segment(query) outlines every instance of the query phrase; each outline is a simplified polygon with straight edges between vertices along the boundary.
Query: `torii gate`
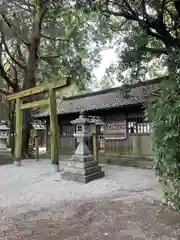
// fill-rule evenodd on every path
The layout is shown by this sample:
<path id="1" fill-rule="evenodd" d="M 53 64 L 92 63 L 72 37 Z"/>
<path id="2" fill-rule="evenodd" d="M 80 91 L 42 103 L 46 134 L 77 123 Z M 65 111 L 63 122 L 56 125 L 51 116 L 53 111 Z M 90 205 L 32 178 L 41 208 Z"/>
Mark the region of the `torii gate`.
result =
<path id="1" fill-rule="evenodd" d="M 16 93 L 7 96 L 8 101 L 12 101 L 15 100 L 16 102 L 16 114 L 15 145 L 15 159 L 14 163 L 16 167 L 21 165 L 22 153 L 22 122 L 23 110 L 35 107 L 49 106 L 50 118 L 50 127 L 51 149 L 51 169 L 54 173 L 55 172 L 59 171 L 59 162 L 58 141 L 58 125 L 57 121 L 56 102 L 56 92 L 57 90 L 69 85 L 68 81 L 66 80 L 62 80 L 62 81 L 55 83 L 50 83 L 42 85 L 32 88 Z M 43 92 L 48 92 L 49 94 L 49 98 L 44 100 L 35 101 L 23 104 L 23 98 L 26 97 L 38 94 Z"/>

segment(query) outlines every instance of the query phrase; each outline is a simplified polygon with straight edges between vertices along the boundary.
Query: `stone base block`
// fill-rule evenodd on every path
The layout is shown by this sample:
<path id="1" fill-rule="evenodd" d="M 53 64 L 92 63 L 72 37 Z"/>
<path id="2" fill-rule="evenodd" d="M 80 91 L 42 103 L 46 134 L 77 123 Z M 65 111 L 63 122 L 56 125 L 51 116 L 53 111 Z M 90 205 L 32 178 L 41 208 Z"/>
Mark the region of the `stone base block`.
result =
<path id="1" fill-rule="evenodd" d="M 17 161 L 14 161 L 14 166 L 17 167 L 21 166 L 21 160 Z"/>
<path id="2" fill-rule="evenodd" d="M 104 171 L 99 171 L 101 172 L 97 172 L 87 175 L 81 175 L 73 173 L 68 172 L 64 172 L 61 174 L 62 178 L 62 179 L 72 181 L 76 181 L 82 183 L 87 183 L 96 179 L 98 179 L 104 177 L 105 174 Z"/>
<path id="3" fill-rule="evenodd" d="M 65 172 L 74 174 L 83 176 L 87 176 L 98 172 L 101 172 L 101 166 L 96 166 L 90 167 L 83 169 L 82 168 L 70 167 L 69 166 L 65 168 L 64 171 Z"/>
<path id="4" fill-rule="evenodd" d="M 68 163 L 68 167 L 78 168 L 82 169 L 86 169 L 86 168 L 98 166 L 98 162 L 96 161 L 83 162 L 73 161 L 69 161 Z"/>
<path id="5" fill-rule="evenodd" d="M 13 164 L 13 157 L 10 151 L 6 150 L 0 150 L 0 165 L 11 164 Z"/>
<path id="6" fill-rule="evenodd" d="M 89 162 L 93 160 L 93 156 L 91 154 L 85 155 L 80 155 L 76 154 L 72 156 L 70 160 L 70 161 L 79 162 L 83 162 L 84 163 Z"/>
<path id="7" fill-rule="evenodd" d="M 59 165 L 57 164 L 51 164 L 50 169 L 51 173 L 55 173 L 59 172 Z"/>

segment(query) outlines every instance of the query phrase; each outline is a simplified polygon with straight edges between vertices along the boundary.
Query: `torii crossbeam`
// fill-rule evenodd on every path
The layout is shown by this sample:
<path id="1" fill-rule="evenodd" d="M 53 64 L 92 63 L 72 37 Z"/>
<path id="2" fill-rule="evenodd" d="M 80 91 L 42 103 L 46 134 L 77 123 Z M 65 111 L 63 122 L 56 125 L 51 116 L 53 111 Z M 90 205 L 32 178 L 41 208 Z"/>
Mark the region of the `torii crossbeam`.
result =
<path id="1" fill-rule="evenodd" d="M 69 82 L 66 80 L 62 80 L 62 81 L 54 83 L 50 83 L 42 85 L 32 88 L 16 93 L 7 96 L 8 101 L 12 101 L 15 100 L 16 102 L 16 114 L 15 145 L 15 158 L 14 163 L 17 167 L 21 165 L 22 153 L 22 122 L 23 110 L 26 109 L 36 107 L 48 106 L 49 107 L 50 117 L 50 127 L 51 149 L 51 168 L 53 172 L 55 172 L 59 171 L 59 162 L 58 141 L 58 125 L 57 121 L 56 102 L 56 91 L 63 88 L 64 87 L 69 85 Z M 23 103 L 23 98 L 26 97 L 38 94 L 44 92 L 48 92 L 49 94 L 49 98 L 44 100 L 35 101 L 27 103 Z"/>

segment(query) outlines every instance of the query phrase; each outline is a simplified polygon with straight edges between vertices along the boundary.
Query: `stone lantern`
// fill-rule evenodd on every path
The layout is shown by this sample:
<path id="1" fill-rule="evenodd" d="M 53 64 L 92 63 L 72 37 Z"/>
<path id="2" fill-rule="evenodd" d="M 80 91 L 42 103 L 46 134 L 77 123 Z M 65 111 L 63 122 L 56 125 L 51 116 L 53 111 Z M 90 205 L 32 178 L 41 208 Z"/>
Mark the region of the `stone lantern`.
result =
<path id="1" fill-rule="evenodd" d="M 5 121 L 2 121 L 0 125 L 0 150 L 7 150 L 6 142 L 9 136 L 10 129 L 6 123 Z"/>
<path id="2" fill-rule="evenodd" d="M 10 128 L 8 126 L 6 122 L 7 121 L 2 121 L 0 124 L 0 165 L 8 164 L 13 163 L 13 159 L 12 155 L 10 151 L 11 150 L 7 148 L 6 143 L 6 142 L 9 137 Z"/>
<path id="3" fill-rule="evenodd" d="M 38 120 L 35 120 L 31 122 L 32 128 L 31 132 L 31 136 L 34 141 L 35 149 L 35 158 L 38 162 L 39 158 L 39 141 L 40 135 L 43 131 L 44 135 L 45 133 L 46 128 L 42 121 Z M 32 150 L 33 152 L 33 149 Z"/>
<path id="4" fill-rule="evenodd" d="M 65 167 L 64 171 L 62 174 L 62 178 L 66 180 L 71 180 L 86 183 L 104 176 L 104 172 L 101 170 L 101 166 L 98 165 L 98 161 L 95 160 L 86 143 L 86 142 L 90 137 L 91 136 L 90 127 L 93 123 L 92 119 L 87 116 L 85 116 L 83 112 L 81 112 L 79 118 L 76 119 L 70 122 L 75 125 L 76 125 L 76 132 L 74 133 L 74 137 L 76 137 L 79 144 L 74 154 L 68 163 L 67 167 Z"/>

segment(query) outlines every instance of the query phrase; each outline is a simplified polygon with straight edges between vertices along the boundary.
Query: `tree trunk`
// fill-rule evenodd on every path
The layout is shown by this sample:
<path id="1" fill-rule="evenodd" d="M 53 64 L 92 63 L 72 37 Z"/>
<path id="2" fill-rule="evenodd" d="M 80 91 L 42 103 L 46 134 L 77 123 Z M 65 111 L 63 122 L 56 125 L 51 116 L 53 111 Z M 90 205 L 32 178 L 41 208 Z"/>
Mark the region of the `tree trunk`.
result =
<path id="1" fill-rule="evenodd" d="M 39 44 L 40 43 L 39 39 L 35 38 L 34 39 L 34 40 L 30 46 L 29 47 L 29 53 L 27 66 L 26 70 L 25 75 L 23 86 L 23 90 L 34 87 L 36 84 L 35 77 L 36 79 L 36 72 L 38 61 L 38 56 L 37 56 Z M 23 136 L 22 156 L 23 158 L 27 158 L 31 157 L 29 153 L 29 143 L 31 127 L 32 117 L 32 109 L 25 109 L 23 112 Z M 33 101 L 33 96 L 27 97 L 29 98 L 24 99 L 24 103 L 25 102 Z"/>
<path id="2" fill-rule="evenodd" d="M 9 112 L 10 128 L 10 145 L 11 153 L 14 157 L 15 145 L 15 101 L 11 102 L 9 102 Z"/>
<path id="3" fill-rule="evenodd" d="M 25 73 L 24 81 L 23 86 L 23 90 L 34 87 L 36 84 L 36 72 L 38 65 L 38 61 L 39 57 L 38 56 L 40 43 L 41 35 L 41 26 L 43 18 L 46 12 L 47 8 L 44 8 L 44 5 L 38 5 L 42 2 L 40 1 L 37 5 L 37 9 L 36 9 L 34 17 L 32 26 L 32 30 L 30 38 L 30 44 L 28 47 L 28 58 Z M 28 153 L 29 147 L 30 132 L 31 130 L 32 113 L 31 109 L 28 109 L 23 111 L 23 136 L 22 140 L 23 140 L 22 152 L 22 156 L 26 158 L 27 157 L 29 157 L 29 151 Z M 33 101 L 33 96 L 31 96 L 26 99 L 24 99 L 24 102 L 31 101 Z M 39 7 L 42 8 L 39 12 Z"/>
<path id="4" fill-rule="evenodd" d="M 31 157 L 29 153 L 29 143 L 31 127 L 31 119 L 32 121 L 31 113 L 31 109 L 27 109 L 23 111 L 23 124 L 22 128 L 23 132 L 22 141 L 22 158 L 24 159 L 26 158 L 30 158 Z"/>

